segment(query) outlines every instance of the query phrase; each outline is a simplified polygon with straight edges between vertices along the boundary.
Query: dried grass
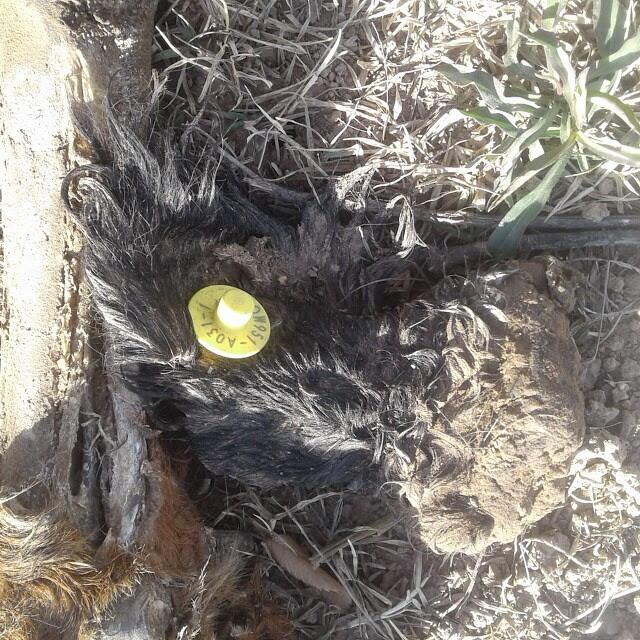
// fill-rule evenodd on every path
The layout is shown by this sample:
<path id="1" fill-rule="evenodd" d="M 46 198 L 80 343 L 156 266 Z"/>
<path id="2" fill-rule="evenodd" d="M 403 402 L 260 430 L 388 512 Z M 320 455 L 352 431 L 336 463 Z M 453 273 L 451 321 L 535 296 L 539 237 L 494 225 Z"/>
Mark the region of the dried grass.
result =
<path id="1" fill-rule="evenodd" d="M 270 0 L 176 0 L 167 4 L 155 30 L 154 63 L 168 96 L 164 105 L 178 125 L 224 141 L 223 155 L 256 186 L 268 180 L 279 188 L 315 191 L 329 178 L 365 165 L 373 168 L 372 199 L 424 212 L 482 209 L 494 191 L 497 177 L 492 156 L 504 140 L 498 128 L 461 118 L 456 109 L 474 102 L 473 90 L 456 88 L 433 70 L 438 61 L 447 60 L 493 71 L 495 54 L 505 45 L 505 29 L 524 6 L 533 11 L 539 3 L 486 0 Z M 231 497 L 215 526 L 244 529 L 265 536 L 275 533 L 294 537 L 308 554 L 308 561 L 334 577 L 350 596 L 355 606 L 346 613 L 318 598 L 317 594 L 267 561 L 266 573 L 274 593 L 287 607 L 303 638 L 503 638 L 508 639 L 607 637 L 601 627 L 609 612 L 640 589 L 637 572 L 640 534 L 638 474 L 634 467 L 604 468 L 601 475 L 592 473 L 597 456 L 578 469 L 566 505 L 537 526 L 531 536 L 491 550 L 480 558 L 426 554 L 413 545 L 407 524 L 399 521 L 386 528 L 374 526 L 387 515 L 386 486 L 375 497 L 346 493 L 304 493 L 296 489 L 274 494 L 241 493 Z M 637 171 L 603 164 L 586 175 L 574 166 L 546 213 L 579 215 L 586 206 L 605 207 L 609 214 L 629 213 L 640 196 Z M 599 277 L 589 277 L 575 328 L 585 359 L 592 358 L 617 330 L 620 320 L 639 312 L 636 300 L 620 304 L 609 297 L 606 272 L 616 262 L 594 263 Z M 568 1 L 565 10 L 575 17 L 576 39 L 587 2 Z M 634 74 L 625 81 L 625 102 L 640 106 Z M 591 441 L 584 450 L 594 453 L 599 445 Z M 576 48 L 577 64 L 585 49 Z"/>

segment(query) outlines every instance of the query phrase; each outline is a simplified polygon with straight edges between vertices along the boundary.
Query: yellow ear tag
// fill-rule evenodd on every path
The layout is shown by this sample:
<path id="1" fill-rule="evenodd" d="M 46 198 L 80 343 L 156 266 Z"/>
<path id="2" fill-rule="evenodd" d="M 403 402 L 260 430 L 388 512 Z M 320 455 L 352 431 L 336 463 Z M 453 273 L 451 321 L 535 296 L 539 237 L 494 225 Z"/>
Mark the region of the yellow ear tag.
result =
<path id="1" fill-rule="evenodd" d="M 255 355 L 267 344 L 270 334 L 270 322 L 265 310 L 259 302 L 249 294 L 237 288 L 227 285 L 212 285 L 197 291 L 189 301 L 188 308 L 199 344 L 212 353 L 227 358 L 239 359 Z"/>

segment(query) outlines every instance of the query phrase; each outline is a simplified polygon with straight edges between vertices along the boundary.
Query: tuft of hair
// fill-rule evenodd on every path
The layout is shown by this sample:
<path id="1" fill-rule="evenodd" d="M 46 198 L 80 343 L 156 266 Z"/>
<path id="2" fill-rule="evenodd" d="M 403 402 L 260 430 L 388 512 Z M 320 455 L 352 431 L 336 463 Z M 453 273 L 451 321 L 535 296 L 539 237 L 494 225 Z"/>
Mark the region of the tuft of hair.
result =
<path id="1" fill-rule="evenodd" d="M 230 553 L 207 559 L 198 579 L 192 582 L 184 600 L 189 603 L 189 633 L 187 637 L 191 640 L 227 638 L 236 638 L 240 640 L 293 640 L 297 637 L 289 619 L 284 611 L 265 590 L 258 566 L 247 579 L 244 559 L 237 553 Z"/>
<path id="2" fill-rule="evenodd" d="M 147 448 L 149 459 L 149 470 L 147 474 L 147 502 L 146 507 L 147 517 L 143 525 L 144 531 L 141 541 L 145 567 L 162 577 L 189 581 L 197 576 L 206 553 L 205 548 L 206 544 L 204 526 L 196 507 L 189 497 L 169 457 L 158 439 L 147 440 Z"/>
<path id="3" fill-rule="evenodd" d="M 0 639 L 26 640 L 73 637 L 106 614 L 117 597 L 130 591 L 136 579 L 137 568 L 134 559 L 113 546 L 100 549 L 100 561 L 82 534 L 67 522 L 48 513 L 36 514 L 24 514 L 8 506 L 8 498 L 0 501 Z"/>

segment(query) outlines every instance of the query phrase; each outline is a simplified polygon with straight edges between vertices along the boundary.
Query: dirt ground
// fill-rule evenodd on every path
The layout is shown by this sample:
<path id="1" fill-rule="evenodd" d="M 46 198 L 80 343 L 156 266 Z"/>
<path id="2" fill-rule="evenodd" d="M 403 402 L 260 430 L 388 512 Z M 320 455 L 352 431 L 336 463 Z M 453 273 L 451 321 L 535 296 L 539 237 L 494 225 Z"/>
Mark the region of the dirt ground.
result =
<path id="1" fill-rule="evenodd" d="M 356 605 L 343 612 L 284 571 L 267 548 L 253 549 L 270 589 L 305 639 L 558 639 L 633 640 L 640 620 L 640 260 L 633 251 L 607 250 L 568 253 L 561 256 L 579 275 L 576 304 L 569 321 L 581 358 L 580 384 L 585 398 L 586 437 L 571 466 L 564 504 L 510 543 L 496 543 L 481 555 L 436 554 L 416 545 L 409 527 L 388 517 L 398 487 L 384 485 L 374 492 L 305 492 L 295 487 L 265 493 L 193 472 L 192 493 L 211 527 L 262 535 L 269 532 L 291 536 L 302 546 L 310 562 L 336 577 Z M 160 7 L 153 51 L 156 79 L 166 90 L 165 112 L 173 113 L 175 125 L 225 139 L 222 153 L 256 189 L 265 177 L 281 187 L 314 191 L 330 179 L 366 162 L 378 169 L 372 181 L 373 198 L 395 205 L 406 203 L 419 213 L 457 209 L 485 202 L 489 169 L 477 159 L 500 141 L 495 127 L 472 127 L 467 121 L 445 126 L 447 111 L 465 101 L 465 92 L 446 87 L 431 71 L 441 56 L 473 63 L 503 25 L 513 3 L 461 1 L 429 3 L 412 0 L 354 2 L 178 0 Z M 627 183 L 602 171 L 578 186 L 583 196 L 555 212 L 574 213 L 595 203 L 611 214 L 628 213 L 637 197 L 633 191 L 614 202 Z M 564 183 L 565 191 L 576 186 L 572 176 Z"/>

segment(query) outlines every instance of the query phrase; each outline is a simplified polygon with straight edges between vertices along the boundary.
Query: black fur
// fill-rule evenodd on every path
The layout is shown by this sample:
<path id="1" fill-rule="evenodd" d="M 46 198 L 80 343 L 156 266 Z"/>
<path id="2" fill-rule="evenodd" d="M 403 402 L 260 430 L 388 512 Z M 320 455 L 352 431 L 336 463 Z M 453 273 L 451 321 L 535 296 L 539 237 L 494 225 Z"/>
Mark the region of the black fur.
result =
<path id="1" fill-rule="evenodd" d="M 264 487 L 288 483 L 323 485 L 355 481 L 384 463 L 384 452 L 409 447 L 424 430 L 420 411 L 441 363 L 433 328 L 437 319 L 429 303 L 412 293 L 418 268 L 394 250 L 389 224 L 368 226 L 365 218 L 340 224 L 338 213 L 345 183 L 302 209 L 298 220 L 290 222 L 249 202 L 230 182 L 221 186 L 209 170 L 190 165 L 159 135 L 145 145 L 112 117 L 102 141 L 106 166 L 79 167 L 66 179 L 64 191 L 87 235 L 86 273 L 107 333 L 109 367 L 142 399 L 156 428 L 187 433 L 196 455 L 210 471 Z M 188 299 L 201 287 L 217 283 L 239 286 L 261 301 L 273 322 L 270 342 L 260 354 L 246 360 L 222 360 L 207 364 L 200 356 L 187 310 Z M 411 301 L 396 306 L 398 297 Z"/>

